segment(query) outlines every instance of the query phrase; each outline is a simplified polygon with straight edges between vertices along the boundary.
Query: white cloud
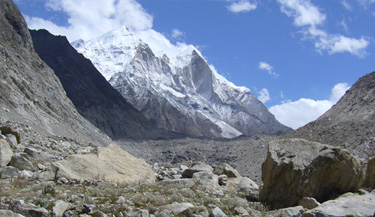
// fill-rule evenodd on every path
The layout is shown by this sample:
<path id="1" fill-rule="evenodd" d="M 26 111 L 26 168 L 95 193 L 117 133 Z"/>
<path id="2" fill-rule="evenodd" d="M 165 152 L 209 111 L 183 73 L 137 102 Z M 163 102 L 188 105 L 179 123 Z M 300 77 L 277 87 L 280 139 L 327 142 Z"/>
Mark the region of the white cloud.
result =
<path id="1" fill-rule="evenodd" d="M 266 102 L 270 101 L 271 97 L 270 99 L 270 95 L 267 89 L 263 88 L 259 93 L 258 100 L 262 102 L 262 103 L 266 103 Z"/>
<path id="2" fill-rule="evenodd" d="M 300 26 L 314 26 L 322 24 L 325 20 L 326 16 L 320 12 L 318 8 L 311 4 L 309 0 L 277 0 L 281 5 L 281 11 L 290 17 L 293 17 L 295 25 Z"/>
<path id="3" fill-rule="evenodd" d="M 280 75 L 276 73 L 273 69 L 273 67 L 269 64 L 265 62 L 259 62 L 259 66 L 258 67 L 259 69 L 267 71 L 269 74 L 270 75 L 274 77 L 275 78 L 279 77 Z"/>
<path id="4" fill-rule="evenodd" d="M 29 28 L 36 29 L 44 28 L 47 29 L 54 34 L 66 35 L 70 41 L 81 39 L 87 40 L 93 38 L 111 30 L 119 28 L 125 25 L 129 27 L 133 31 L 139 31 L 151 29 L 153 24 L 153 17 L 145 11 L 137 1 L 133 0 L 98 0 L 94 1 L 90 0 L 82 0 L 78 1 L 74 0 L 47 0 L 46 7 L 51 10 L 60 11 L 66 14 L 68 18 L 68 26 L 59 26 L 48 20 L 36 17 L 26 17 Z"/>
<path id="5" fill-rule="evenodd" d="M 184 33 L 178 29 L 173 29 L 171 33 L 171 37 L 175 39 L 178 39 L 184 36 Z"/>
<path id="6" fill-rule="evenodd" d="M 282 104 L 273 106 L 269 109 L 271 113 L 273 113 L 279 122 L 294 129 L 296 129 L 310 122 L 315 120 L 333 106 L 345 93 L 350 87 L 345 83 L 340 83 L 335 85 L 332 90 L 330 98 L 326 100 L 317 100 L 302 98 L 296 101 L 291 101 L 283 102 Z"/>
<path id="7" fill-rule="evenodd" d="M 249 0 L 240 0 L 235 2 L 231 1 L 232 2 L 231 5 L 227 6 L 228 10 L 229 10 L 234 13 L 247 12 L 252 11 L 250 10 L 254 10 L 258 7 L 257 6 L 256 2 L 252 3 L 249 2 Z"/>
<path id="8" fill-rule="evenodd" d="M 351 4 L 346 0 L 342 0 L 341 3 L 346 10 L 351 11 L 353 10 L 353 8 Z"/>
<path id="9" fill-rule="evenodd" d="M 320 41 L 315 44 L 316 48 L 319 50 L 327 50 L 329 54 L 341 53 L 348 52 L 357 56 L 360 57 L 367 55 L 366 49 L 369 45 L 369 41 L 368 41 L 362 37 L 362 38 L 358 39 L 350 38 L 340 35 L 333 35 L 333 36 L 325 38 L 323 37 L 319 39 Z"/>
<path id="10" fill-rule="evenodd" d="M 305 38 L 309 38 L 311 40 L 315 42 L 315 46 L 320 53 L 326 50 L 329 54 L 342 53 L 347 52 L 353 55 L 360 57 L 367 55 L 366 49 L 370 42 L 363 37 L 359 39 L 351 38 L 342 35 L 334 34 L 330 34 L 320 28 L 321 25 L 323 25 L 326 19 L 326 15 L 320 12 L 319 8 L 311 4 L 310 0 L 277 0 L 281 6 L 281 11 L 290 17 L 294 18 L 294 24 L 299 27 L 303 28 L 302 32 L 303 32 Z M 368 1 L 375 2 L 375 0 L 366 0 Z M 342 3 L 346 1 L 342 1 Z"/>

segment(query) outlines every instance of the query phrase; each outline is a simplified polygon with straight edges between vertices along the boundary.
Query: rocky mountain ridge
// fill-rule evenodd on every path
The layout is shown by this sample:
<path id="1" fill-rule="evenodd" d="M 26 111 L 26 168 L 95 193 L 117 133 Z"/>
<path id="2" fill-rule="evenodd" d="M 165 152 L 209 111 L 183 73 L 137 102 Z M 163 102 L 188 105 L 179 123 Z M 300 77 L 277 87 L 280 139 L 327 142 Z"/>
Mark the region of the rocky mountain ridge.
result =
<path id="1" fill-rule="evenodd" d="M 0 125 L 15 128 L 19 127 L 28 132 L 20 132 L 22 140 L 29 136 L 32 137 L 34 132 L 45 136 L 62 137 L 70 138 L 82 143 L 93 143 L 99 145 L 105 145 L 109 143 L 110 139 L 80 115 L 79 114 L 72 103 L 67 96 L 59 80 L 51 69 L 42 61 L 34 50 L 32 40 L 25 21 L 22 16 L 18 8 L 9 0 L 0 1 L 0 24 L 1 28 L 0 35 L 0 73 L 1 80 L 0 91 Z"/>
<path id="2" fill-rule="evenodd" d="M 290 138 L 303 138 L 307 140 L 328 144 L 344 148 L 363 158 L 367 158 L 375 156 L 375 87 L 375 72 L 372 72 L 361 77 L 332 108 L 316 120 L 306 125 L 287 135 Z"/>
<path id="3" fill-rule="evenodd" d="M 220 138 L 233 138 L 240 135 L 271 134 L 278 134 L 288 132 L 292 130 L 280 124 L 262 103 L 245 87 L 237 87 L 213 70 L 198 51 L 192 46 L 186 46 L 182 48 L 174 48 L 173 52 L 165 53 L 156 49 L 155 41 L 148 41 L 147 37 L 130 32 L 125 26 L 90 41 L 78 41 L 73 43 L 74 47 L 86 57 L 90 59 L 98 69 L 106 78 L 131 104 L 159 126 L 164 129 L 181 133 L 192 136 Z M 174 46 L 169 44 L 169 48 Z"/>

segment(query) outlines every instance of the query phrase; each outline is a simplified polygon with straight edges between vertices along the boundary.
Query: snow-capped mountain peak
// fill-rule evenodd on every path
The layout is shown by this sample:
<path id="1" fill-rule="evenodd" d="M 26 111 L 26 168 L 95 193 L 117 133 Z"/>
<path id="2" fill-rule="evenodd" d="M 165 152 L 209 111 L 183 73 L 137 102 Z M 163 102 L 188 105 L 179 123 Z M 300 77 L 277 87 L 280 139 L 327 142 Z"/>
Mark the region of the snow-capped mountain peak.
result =
<path id="1" fill-rule="evenodd" d="M 192 136 L 217 137 L 233 138 L 242 134 L 249 135 L 260 133 L 265 133 L 269 134 L 288 131 L 289 129 L 277 122 L 275 118 L 261 102 L 257 100 L 248 88 L 236 86 L 220 75 L 209 65 L 202 55 L 194 46 L 181 43 L 173 44 L 161 34 L 153 30 L 149 30 L 133 33 L 125 26 L 89 41 L 79 41 L 72 44 L 76 49 L 92 61 L 97 68 L 112 85 L 136 108 L 162 128 Z"/>

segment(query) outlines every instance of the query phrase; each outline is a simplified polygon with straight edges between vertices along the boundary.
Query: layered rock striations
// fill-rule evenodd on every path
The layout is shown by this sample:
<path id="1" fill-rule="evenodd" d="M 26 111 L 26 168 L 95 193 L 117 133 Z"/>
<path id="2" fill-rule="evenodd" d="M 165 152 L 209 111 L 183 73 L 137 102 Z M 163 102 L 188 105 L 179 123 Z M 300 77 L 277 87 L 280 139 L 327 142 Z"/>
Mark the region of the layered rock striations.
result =
<path id="1" fill-rule="evenodd" d="M 95 127 L 79 114 L 72 103 L 67 96 L 59 80 L 51 69 L 42 61 L 34 50 L 33 43 L 25 22 L 19 10 L 11 0 L 2 0 L 0 3 L 0 47 L 0 108 L 1 125 L 17 125 L 21 123 L 32 130 L 44 135 L 49 135 L 72 138 L 82 142 L 93 143 L 100 145 L 108 144 L 109 140 L 107 136 L 103 134 Z M 25 133 L 20 137 L 32 136 Z"/>
<path id="2" fill-rule="evenodd" d="M 267 134 L 275 134 L 288 132 L 292 130 L 281 125 L 261 102 L 257 100 L 250 90 L 244 87 L 238 87 L 228 81 L 213 70 L 198 51 L 192 46 L 183 46 L 179 47 L 169 44 L 165 45 L 164 49 L 160 49 L 162 42 L 150 39 L 153 35 L 130 32 L 125 26 L 90 41 L 78 41 L 73 43 L 74 47 L 86 57 L 90 59 L 97 68 L 112 85 L 137 109 L 163 129 L 177 132 L 192 136 L 231 138 L 242 135 Z"/>
<path id="3" fill-rule="evenodd" d="M 360 78 L 333 107 L 315 121 L 312 122 L 304 126 L 289 134 L 288 137 L 292 137 L 303 138 L 309 140 L 341 147 L 346 149 L 359 156 L 366 158 L 375 156 L 375 75 L 375 71 Z"/>
<path id="4" fill-rule="evenodd" d="M 55 36 L 44 30 L 30 30 L 35 49 L 39 55 L 54 71 L 60 80 L 68 96 L 72 101 L 80 114 L 108 135 L 113 139 L 141 139 L 146 139 L 167 138 L 173 136 L 177 136 L 155 128 L 147 118 L 141 113 L 128 103 L 107 81 L 94 66 L 90 61 L 76 51 L 69 43 L 65 36 Z"/>

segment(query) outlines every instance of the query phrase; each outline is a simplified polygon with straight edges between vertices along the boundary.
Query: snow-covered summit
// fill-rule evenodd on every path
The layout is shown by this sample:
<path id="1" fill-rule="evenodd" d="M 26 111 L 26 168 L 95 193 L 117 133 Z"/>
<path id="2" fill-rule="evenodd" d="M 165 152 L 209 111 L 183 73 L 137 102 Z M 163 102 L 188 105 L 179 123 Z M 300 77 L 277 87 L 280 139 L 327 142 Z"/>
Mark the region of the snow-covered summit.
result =
<path id="1" fill-rule="evenodd" d="M 259 133 L 271 134 L 290 130 L 277 122 L 274 117 L 262 103 L 256 99 L 249 89 L 245 87 L 238 87 L 217 73 L 207 62 L 202 55 L 194 46 L 181 43 L 173 44 L 161 34 L 151 29 L 144 31 L 133 33 L 126 27 L 109 32 L 95 39 L 87 41 L 78 41 L 73 43 L 74 47 L 85 56 L 91 60 L 97 68 L 112 85 L 136 108 L 162 128 L 192 136 L 233 138 L 243 134 L 248 135 Z"/>

